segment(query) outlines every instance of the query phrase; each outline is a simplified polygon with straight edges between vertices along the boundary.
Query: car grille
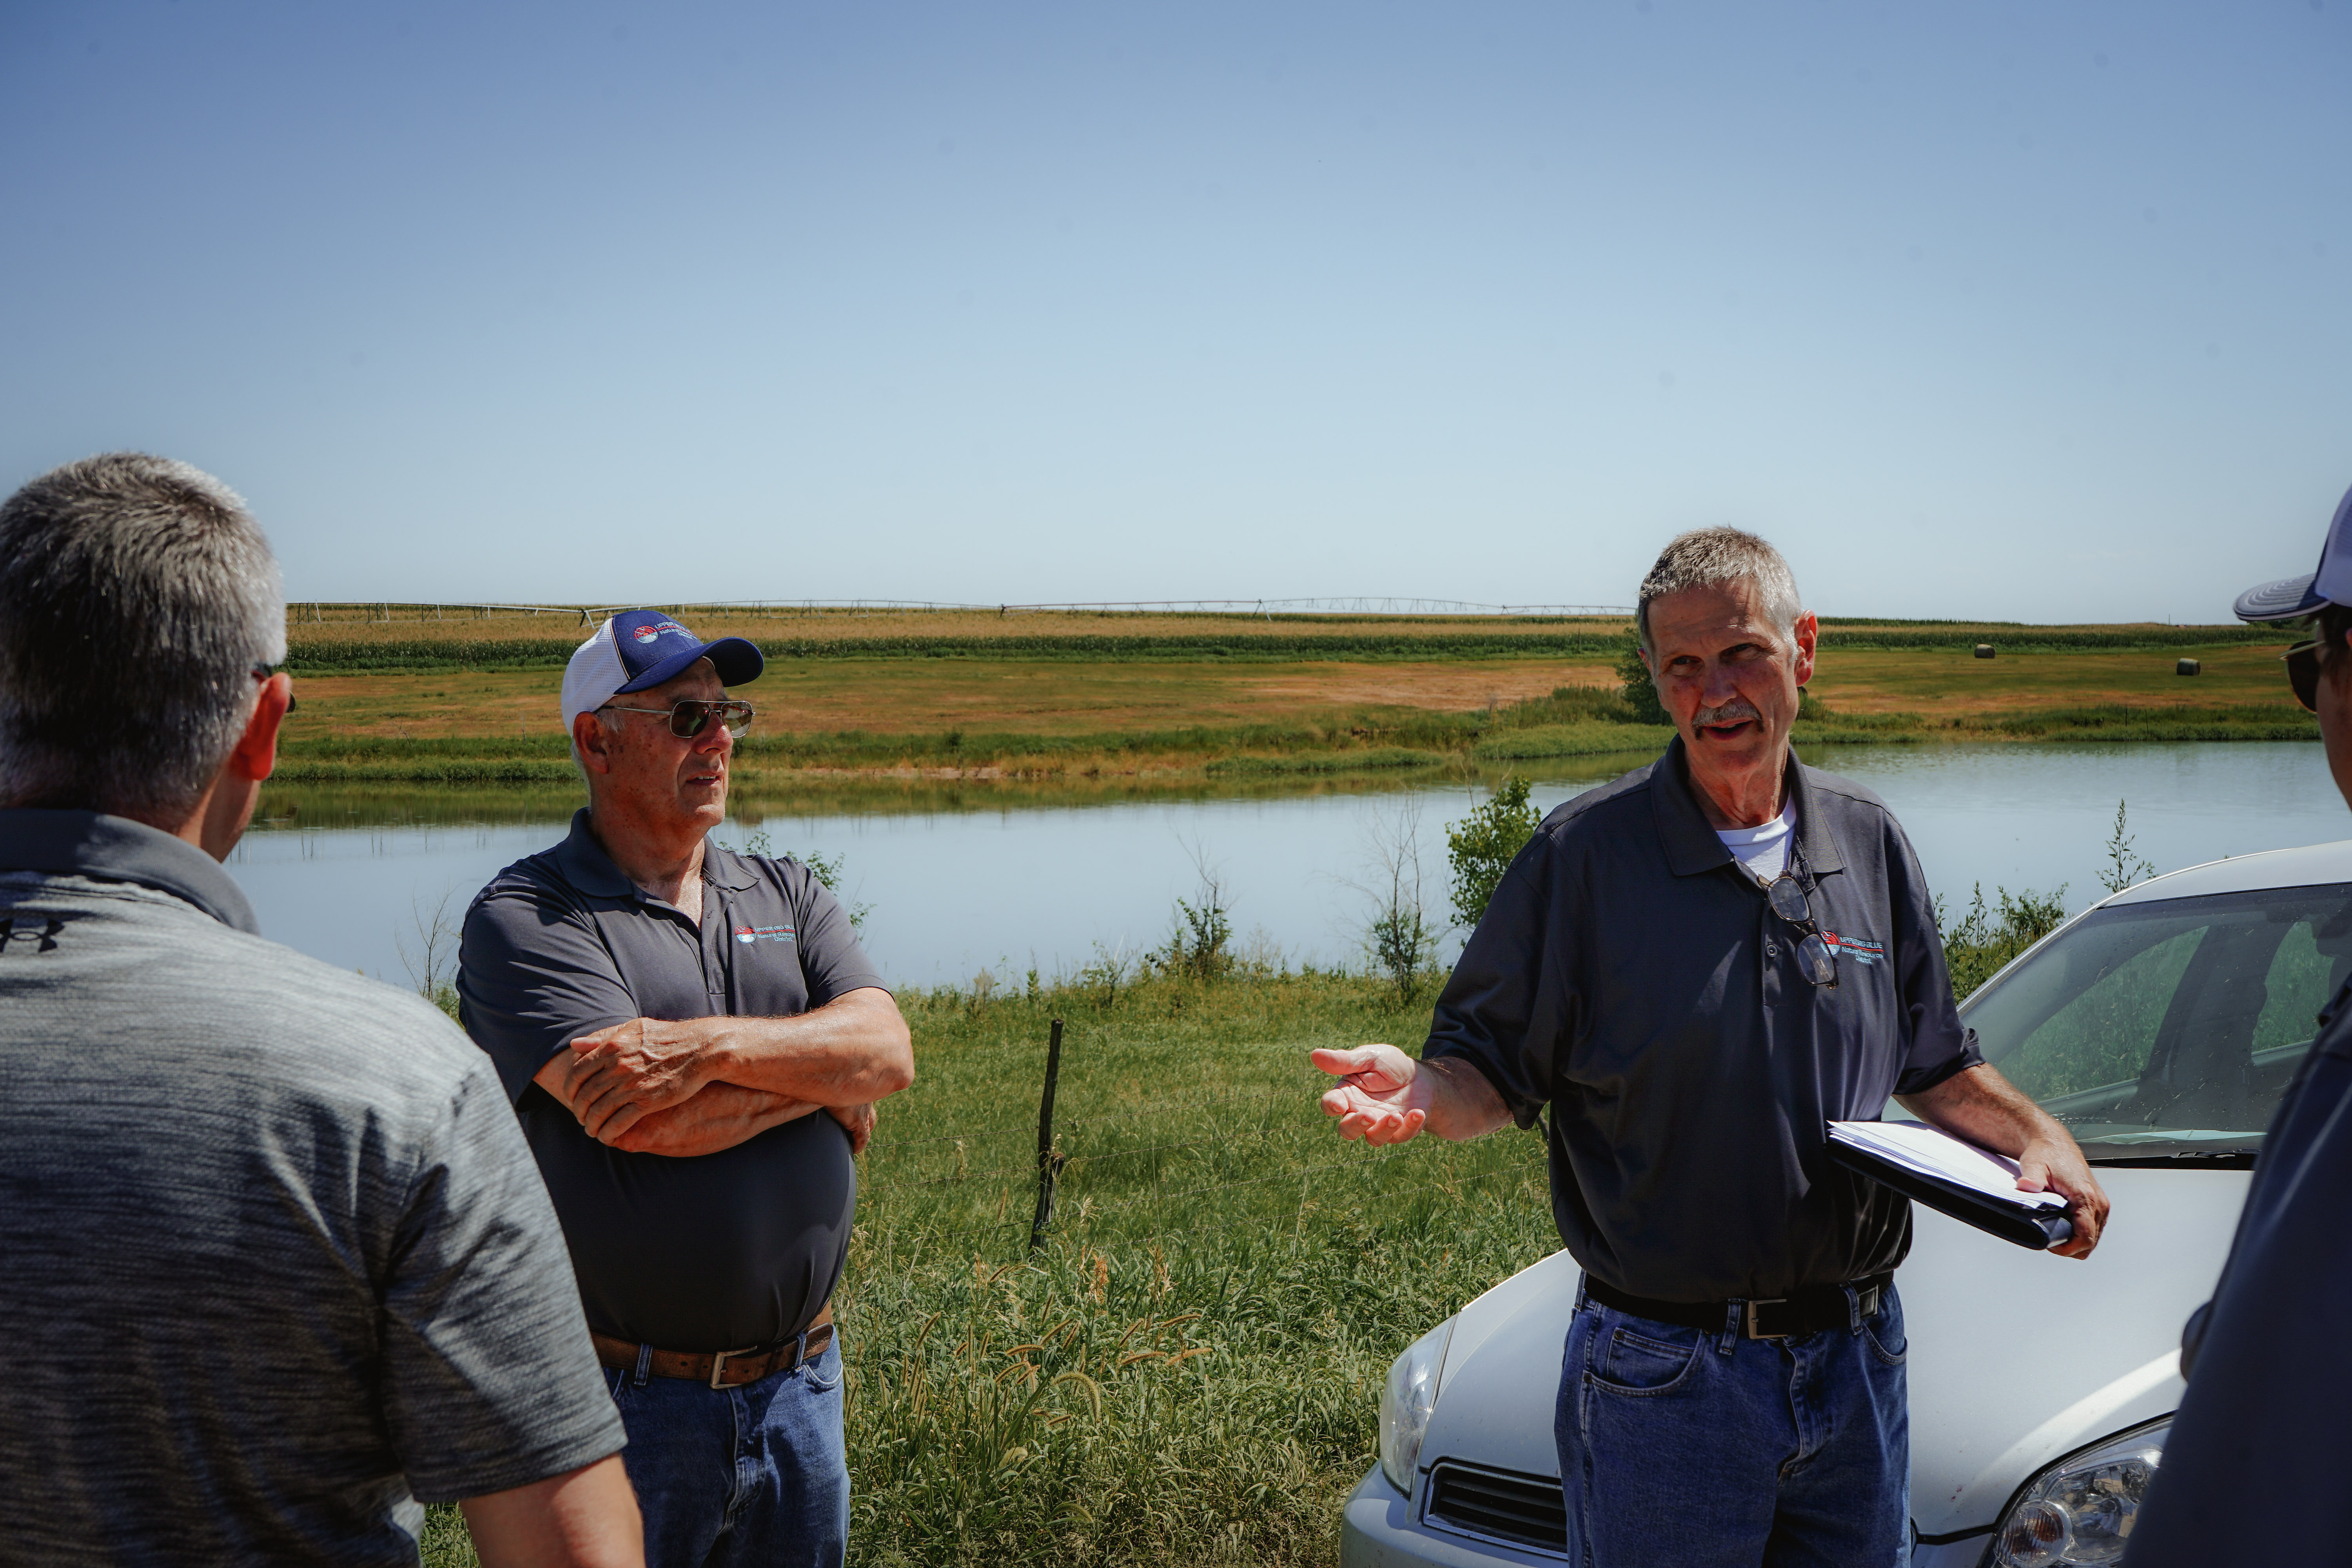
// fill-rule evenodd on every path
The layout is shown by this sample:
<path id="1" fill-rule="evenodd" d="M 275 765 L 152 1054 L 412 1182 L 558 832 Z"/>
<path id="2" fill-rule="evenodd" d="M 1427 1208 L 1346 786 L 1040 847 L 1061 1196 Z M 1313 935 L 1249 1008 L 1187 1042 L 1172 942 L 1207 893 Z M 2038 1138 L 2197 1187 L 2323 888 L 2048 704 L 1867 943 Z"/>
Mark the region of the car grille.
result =
<path id="1" fill-rule="evenodd" d="M 1559 1479 L 1472 1468 L 1447 1461 L 1439 1463 L 1431 1473 L 1424 1517 L 1430 1521 L 1476 1535 L 1552 1552 L 1566 1553 L 1565 1505 Z"/>

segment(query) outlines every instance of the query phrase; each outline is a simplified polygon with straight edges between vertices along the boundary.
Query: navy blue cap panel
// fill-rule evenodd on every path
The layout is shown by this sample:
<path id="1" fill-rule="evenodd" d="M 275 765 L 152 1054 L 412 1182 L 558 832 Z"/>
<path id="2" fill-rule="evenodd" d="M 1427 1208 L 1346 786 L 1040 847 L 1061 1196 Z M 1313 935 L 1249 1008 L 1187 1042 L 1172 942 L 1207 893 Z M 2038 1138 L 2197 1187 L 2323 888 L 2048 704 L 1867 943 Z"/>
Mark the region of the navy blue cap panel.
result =
<path id="1" fill-rule="evenodd" d="M 684 672 L 701 658 L 711 658 L 723 686 L 731 687 L 756 679 L 765 668 L 763 657 L 754 645 L 742 638 L 730 637 L 677 652 L 616 689 L 621 693 L 635 692 L 656 687 Z"/>
<path id="2" fill-rule="evenodd" d="M 2235 601 L 2234 613 L 2242 621 L 2256 623 L 2297 619 L 2310 616 L 2329 602 L 2315 591 L 2316 573 L 2267 584 L 2246 591 Z"/>
<path id="3" fill-rule="evenodd" d="M 617 692 L 635 692 L 658 686 L 680 674 L 700 658 L 710 658 L 724 686 L 738 685 L 756 679 L 763 670 L 764 659 L 757 647 L 742 637 L 729 637 L 706 644 L 687 627 L 657 611 L 635 610 L 615 615 L 612 619 L 614 643 L 630 679 L 617 689 Z"/>

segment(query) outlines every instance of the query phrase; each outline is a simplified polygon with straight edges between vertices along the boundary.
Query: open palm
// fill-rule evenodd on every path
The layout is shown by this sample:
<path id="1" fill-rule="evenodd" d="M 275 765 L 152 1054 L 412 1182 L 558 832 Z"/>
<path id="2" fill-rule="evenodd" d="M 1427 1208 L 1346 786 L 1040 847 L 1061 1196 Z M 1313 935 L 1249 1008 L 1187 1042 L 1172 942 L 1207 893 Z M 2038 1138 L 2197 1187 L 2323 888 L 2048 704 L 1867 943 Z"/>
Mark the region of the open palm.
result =
<path id="1" fill-rule="evenodd" d="M 1347 1050 L 1318 1049 L 1310 1053 L 1314 1066 L 1341 1079 L 1320 1098 L 1326 1113 L 1339 1120 L 1341 1135 L 1377 1145 L 1403 1142 L 1419 1133 L 1427 1119 L 1431 1086 L 1412 1058 L 1388 1044 L 1371 1044 Z"/>

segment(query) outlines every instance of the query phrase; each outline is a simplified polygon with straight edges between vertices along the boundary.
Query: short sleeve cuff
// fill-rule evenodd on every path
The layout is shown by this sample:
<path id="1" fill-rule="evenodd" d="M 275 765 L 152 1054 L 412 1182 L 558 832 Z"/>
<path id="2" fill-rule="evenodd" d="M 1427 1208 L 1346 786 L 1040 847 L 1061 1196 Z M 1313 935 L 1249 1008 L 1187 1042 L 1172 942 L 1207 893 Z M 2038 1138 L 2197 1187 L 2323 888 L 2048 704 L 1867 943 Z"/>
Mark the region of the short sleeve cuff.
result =
<path id="1" fill-rule="evenodd" d="M 1519 1130 L 1527 1130 L 1535 1126 L 1542 1110 L 1541 1102 L 1530 1100 L 1517 1093 L 1502 1078 L 1496 1068 L 1479 1055 L 1453 1043 L 1432 1040 L 1425 1043 L 1420 1059 L 1425 1062 L 1439 1059 L 1454 1059 L 1467 1062 L 1485 1078 L 1507 1108 Z"/>
<path id="2" fill-rule="evenodd" d="M 1899 1079 L 1895 1090 L 1898 1096 L 1915 1095 L 1932 1089 L 1960 1072 L 1984 1063 L 1972 1034 L 1962 1049 L 1942 1062 L 1930 1068 L 1910 1069 Z"/>

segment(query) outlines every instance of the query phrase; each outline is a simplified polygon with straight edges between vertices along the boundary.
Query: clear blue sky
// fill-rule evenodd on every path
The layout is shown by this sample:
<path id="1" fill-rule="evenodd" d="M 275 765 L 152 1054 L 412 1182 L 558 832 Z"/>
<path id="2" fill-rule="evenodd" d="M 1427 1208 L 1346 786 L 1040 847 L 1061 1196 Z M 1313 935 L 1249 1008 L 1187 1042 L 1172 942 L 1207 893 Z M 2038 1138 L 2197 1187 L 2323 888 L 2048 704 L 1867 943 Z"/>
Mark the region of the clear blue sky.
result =
<path id="1" fill-rule="evenodd" d="M 1622 604 L 1672 531 L 1731 521 L 1774 537 L 1827 613 L 2220 620 L 2239 587 L 2309 568 L 2352 458 L 2352 0 L 1916 5 L 1706 3 L 664 5 L 9 4 L 0 7 L 0 488 L 90 450 L 141 447 L 196 461 L 245 491 L 274 534 L 294 596 L 541 599 L 893 596 L 980 601 L 1371 594 Z"/>

